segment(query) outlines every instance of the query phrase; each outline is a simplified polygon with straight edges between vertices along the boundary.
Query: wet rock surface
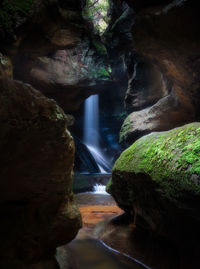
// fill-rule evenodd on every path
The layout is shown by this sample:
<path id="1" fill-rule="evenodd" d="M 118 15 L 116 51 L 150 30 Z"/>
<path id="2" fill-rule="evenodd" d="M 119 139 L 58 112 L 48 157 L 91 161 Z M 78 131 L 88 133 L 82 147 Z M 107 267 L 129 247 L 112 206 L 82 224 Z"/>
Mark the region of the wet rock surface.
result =
<path id="1" fill-rule="evenodd" d="M 72 183 L 72 175 L 74 152 L 74 146 L 72 137 L 66 128 L 66 123 L 67 119 L 64 113 L 53 100 L 48 99 L 30 86 L 14 80 L 1 79 L 0 82 L 0 108 L 1 164 L 1 171 L 0 210 L 1 220 L 0 227 L 1 249 L 0 268 L 25 268 L 58 268 L 53 256 L 56 247 L 73 239 L 80 227 L 80 214 L 75 204 L 71 187 Z"/>
<path id="2" fill-rule="evenodd" d="M 75 157 L 75 161 L 74 168 L 75 172 L 83 172 L 85 171 L 89 173 L 99 173 L 100 171 L 100 170 L 93 156 L 90 152 L 85 144 L 79 139 L 74 135 L 75 146 L 76 148 Z"/>
<path id="3" fill-rule="evenodd" d="M 194 264 L 198 263 L 198 255 L 197 255 L 199 231 L 199 157 L 199 139 L 200 123 L 192 123 L 179 128 L 164 132 L 153 133 L 139 139 L 130 147 L 122 153 L 120 157 L 116 162 L 113 169 L 112 180 L 107 184 L 107 189 L 115 199 L 120 207 L 124 209 L 131 217 L 134 224 L 144 231 L 148 231 L 157 237 L 164 238 L 175 246 L 181 254 L 180 263 L 178 268 L 188 268 L 184 264 L 184 259 L 193 260 Z"/>
<path id="4" fill-rule="evenodd" d="M 98 231 L 99 239 L 103 240 L 106 244 L 112 248 L 117 250 L 141 262 L 150 268 L 169 269 L 189 268 L 193 266 L 193 268 L 198 267 L 198 260 L 194 261 L 189 259 L 186 254 L 185 259 L 178 249 L 177 246 L 172 243 L 161 238 L 155 236 L 134 225 L 129 215 L 125 214 L 115 218 L 101 226 Z"/>
<path id="5" fill-rule="evenodd" d="M 126 257 L 121 254 L 116 253 L 107 247 L 98 239 L 99 229 L 99 223 L 106 222 L 113 217 L 118 215 L 123 212 L 116 204 L 112 197 L 108 195 L 103 195 L 88 193 L 74 195 L 79 206 L 83 220 L 83 228 L 79 232 L 78 237 L 69 244 L 58 248 L 56 257 L 59 262 L 61 269 L 75 268 L 76 269 L 89 269 L 104 268 L 127 269 L 131 268 L 140 269 L 144 268 L 143 266 Z"/>
<path id="6" fill-rule="evenodd" d="M 82 216 L 83 222 L 83 228 L 88 229 L 92 229 L 99 223 L 101 222 L 112 218 L 123 213 L 123 210 L 120 209 L 116 204 L 116 203 L 113 198 L 109 195 L 100 194 L 92 193 L 80 193 L 75 195 L 75 198 L 79 207 Z M 88 232 L 88 236 L 93 231 L 91 230 L 91 232 Z"/>
<path id="7" fill-rule="evenodd" d="M 80 225 L 80 218 L 74 203 L 71 187 L 73 163 L 73 142 L 65 127 L 73 124 L 73 118 L 65 116 L 55 102 L 46 98 L 30 86 L 20 82 L 5 79 L 13 77 L 31 84 L 50 98 L 54 98 L 67 113 L 78 110 L 83 100 L 92 94 L 105 91 L 100 106 L 104 121 L 101 136 L 106 135 L 106 145 L 113 145 L 109 152 L 117 154 L 121 150 L 116 143 L 116 134 L 126 114 L 121 103 L 128 73 L 128 88 L 125 98 L 125 107 L 129 115 L 122 126 L 120 140 L 125 146 L 129 145 L 138 138 L 153 131 L 161 131 L 173 128 L 200 118 L 199 107 L 199 78 L 200 72 L 199 57 L 200 47 L 198 2 L 193 0 L 177 0 L 173 1 L 161 0 L 144 0 L 126 1 L 129 5 L 117 0 L 113 0 L 111 10 L 111 22 L 102 39 L 94 35 L 93 31 L 83 19 L 82 12 L 84 1 L 44 0 L 26 1 L 10 1 L 11 7 L 5 13 L 2 0 L 0 4 L 0 77 L 4 79 L 0 81 L 1 95 L 0 99 L 1 141 L 1 198 L 0 204 L 1 224 L 1 251 L 0 258 L 3 269 L 18 268 L 22 269 L 57 268 L 53 255 L 56 247 L 69 241 L 74 237 Z M 174 263 L 169 262 L 166 268 L 191 268 L 190 259 L 193 267 L 198 268 L 198 259 L 199 247 L 193 244 L 199 236 L 199 194 L 194 192 L 193 186 L 199 187 L 199 169 L 192 173 L 186 185 L 174 184 L 173 178 L 169 177 L 167 182 L 154 182 L 151 172 L 147 171 L 135 177 L 135 171 L 114 171 L 112 177 L 116 179 L 117 187 L 113 189 L 113 194 L 121 207 L 131 215 L 130 231 L 125 231 L 127 241 L 134 233 L 131 226 L 134 219 L 136 225 L 142 229 L 141 237 L 152 233 L 159 237 L 170 239 L 168 247 L 178 248 L 180 252 L 172 251 L 170 255 L 177 255 L 179 260 Z M 117 211 L 93 205 L 87 209 L 82 209 L 84 214 L 89 216 L 85 222 L 89 226 L 104 218 L 106 214 L 115 214 Z M 112 225 L 107 230 L 115 247 L 122 240 L 120 227 L 116 229 Z M 193 166 L 193 152 L 199 154 L 198 147 L 194 149 L 192 145 L 186 149 L 188 158 L 184 161 L 189 165 L 183 169 L 186 174 Z M 160 167 L 171 162 L 171 156 L 167 161 L 163 158 L 161 166 L 156 167 L 160 160 L 151 169 L 156 174 Z M 144 239 L 147 244 L 145 253 L 155 245 Z M 171 153 L 185 154 L 185 150 L 178 152 L 175 145 Z M 135 180 L 136 192 L 128 184 Z M 177 179 L 184 172 L 178 167 Z M 76 134 L 82 135 L 81 123 Z M 145 246 L 143 244 L 139 251 L 139 258 Z M 117 103 L 118 108 L 113 112 L 112 107 Z M 92 163 L 92 170 L 98 168 Z M 178 197 L 173 196 L 173 191 L 177 193 Z M 147 260 L 154 267 L 154 262 Z M 122 249 L 125 250 L 126 239 Z M 129 157 L 125 163 L 131 162 Z M 160 152 L 154 152 L 156 157 Z M 85 186 L 78 189 L 85 190 Z"/>

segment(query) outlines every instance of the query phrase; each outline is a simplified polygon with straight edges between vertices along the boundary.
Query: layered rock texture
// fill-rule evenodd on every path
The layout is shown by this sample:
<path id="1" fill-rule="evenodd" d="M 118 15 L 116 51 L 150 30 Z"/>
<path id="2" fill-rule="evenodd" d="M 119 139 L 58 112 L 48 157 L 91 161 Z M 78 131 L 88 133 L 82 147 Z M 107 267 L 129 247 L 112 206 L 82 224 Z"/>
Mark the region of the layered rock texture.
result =
<path id="1" fill-rule="evenodd" d="M 29 83 L 49 97 L 54 98 L 65 111 L 72 111 L 77 110 L 85 98 L 92 94 L 99 92 L 110 85 L 111 77 L 108 63 L 106 50 L 99 38 L 87 29 L 87 25 L 82 16 L 82 3 L 78 0 L 74 2 L 61 0 L 51 1 L 31 0 L 27 1 L 19 0 L 12 4 L 5 0 L 1 5 L 0 20 L 1 24 L 0 31 L 0 38 L 1 42 L 0 49 L 5 55 L 10 55 L 14 66 L 14 77 Z M 12 16 L 18 21 L 14 23 Z"/>
<path id="2" fill-rule="evenodd" d="M 74 120 L 70 115 L 66 116 L 63 111 L 54 100 L 48 98 L 25 82 L 31 83 L 48 96 L 54 97 L 68 111 L 72 110 L 81 102 L 79 96 L 76 102 L 73 98 L 79 94 L 79 88 L 72 94 L 68 86 L 78 84 L 82 77 L 80 59 L 80 44 L 82 28 L 81 6 L 79 2 L 49 1 L 30 0 L 26 1 L 21 0 L 11 1 L 4 0 L 0 4 L 0 100 L 1 107 L 0 112 L 0 137 L 1 166 L 0 211 L 1 216 L 0 231 L 1 246 L 0 263 L 0 268 L 5 269 L 15 268 L 26 269 L 46 268 L 53 269 L 59 267 L 54 257 L 56 247 L 67 243 L 73 239 L 81 226 L 81 217 L 73 198 L 72 183 L 74 160 L 74 142 L 67 128 Z M 72 62 L 79 67 L 73 77 L 73 71 Z M 90 50 L 83 45 L 81 52 Z M 80 96 L 88 96 L 85 92 Z M 77 49 L 77 55 L 73 55 Z M 13 80 L 17 78 L 22 81 Z"/>
<path id="3" fill-rule="evenodd" d="M 71 190 L 74 153 L 74 147 L 73 140 L 67 129 L 66 123 L 67 119 L 64 113 L 53 100 L 48 99 L 30 86 L 18 81 L 10 80 L 5 78 L 0 80 L 0 136 L 1 166 L 0 179 L 1 183 L 0 194 L 0 213 L 1 217 L 0 228 L 1 247 L 0 256 L 0 268 L 4 269 L 15 268 L 25 269 L 30 268 L 57 268 L 53 255 L 57 246 L 67 243 L 74 238 L 81 225 L 79 211 L 74 203 L 72 189 Z"/>
<path id="4" fill-rule="evenodd" d="M 197 238 L 199 238 L 199 225 L 200 177 L 200 164 L 199 160 L 200 148 L 200 123 L 192 123 L 179 128 L 164 132 L 153 133 L 143 137 L 135 142 L 131 147 L 124 151 L 116 162 L 113 169 L 112 179 L 107 186 L 108 192 L 112 194 L 119 206 L 132 215 L 136 226 L 149 230 L 158 236 L 165 237 L 179 245 L 186 246 L 186 248 L 190 248 L 194 251 L 194 255 L 197 254 L 196 249 Z"/>
<path id="5" fill-rule="evenodd" d="M 150 1 L 129 1 L 130 6 L 136 11 L 132 33 L 134 40 L 133 46 L 126 57 L 126 62 L 129 79 L 129 84 L 125 99 L 125 105 L 128 113 L 130 114 L 123 124 L 120 135 L 120 139 L 122 143 L 129 145 L 143 135 L 155 131 L 164 131 L 181 125 L 199 119 L 199 73 L 200 75 L 199 60 L 200 37 L 199 34 L 199 21 L 196 1 L 189 1 Z"/>
<path id="6" fill-rule="evenodd" d="M 53 268 L 57 266 L 53 256 L 56 247 L 73 239 L 80 225 L 80 217 L 73 200 L 73 195 L 71 190 L 74 149 L 73 141 L 66 127 L 73 124 L 73 118 L 64 114 L 59 105 L 68 113 L 78 110 L 83 100 L 91 94 L 105 92 L 104 97 L 100 98 L 100 108 L 106 123 L 100 134 L 107 135 L 107 145 L 115 143 L 115 136 L 119 125 L 127 115 L 121 108 L 121 98 L 128 76 L 128 88 L 125 98 L 125 108 L 128 115 L 121 129 L 120 139 L 123 144 L 129 145 L 138 138 L 153 131 L 165 131 L 200 118 L 199 110 L 200 42 L 199 28 L 200 24 L 196 1 L 140 0 L 128 1 L 113 0 L 110 6 L 110 18 L 108 28 L 101 37 L 97 35 L 87 19 L 82 17 L 85 1 L 45 0 L 3 0 L 0 4 L 0 131 L 1 165 L 0 212 L 1 216 L 0 229 L 1 246 L 0 268 L 4 269 Z M 191 242 L 198 236 L 199 216 L 199 124 L 195 123 L 166 133 L 155 133 L 141 139 L 121 155 L 114 168 L 109 190 L 123 209 L 134 216 L 136 225 L 179 243 Z M 110 105 L 117 101 L 120 107 L 113 111 Z M 82 135 L 79 123 L 77 135 Z M 109 120 L 111 128 L 113 133 L 107 129 Z M 183 231 L 191 231 L 182 238 Z M 58 105 L 52 100 L 46 97 L 54 98 Z M 77 118 L 83 112 L 78 111 Z M 92 170 L 97 169 L 92 163 Z"/>

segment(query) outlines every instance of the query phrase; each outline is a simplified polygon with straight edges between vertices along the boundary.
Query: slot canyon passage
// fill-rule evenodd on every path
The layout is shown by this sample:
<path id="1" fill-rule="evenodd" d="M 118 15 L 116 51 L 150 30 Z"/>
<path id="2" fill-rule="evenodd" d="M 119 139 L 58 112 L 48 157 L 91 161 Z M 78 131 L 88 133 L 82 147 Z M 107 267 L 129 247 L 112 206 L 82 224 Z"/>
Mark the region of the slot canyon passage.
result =
<path id="1" fill-rule="evenodd" d="M 0 269 L 149 269 L 200 269 L 199 252 L 200 228 L 200 32 L 199 1 L 190 0 L 1 0 L 0 6 Z"/>

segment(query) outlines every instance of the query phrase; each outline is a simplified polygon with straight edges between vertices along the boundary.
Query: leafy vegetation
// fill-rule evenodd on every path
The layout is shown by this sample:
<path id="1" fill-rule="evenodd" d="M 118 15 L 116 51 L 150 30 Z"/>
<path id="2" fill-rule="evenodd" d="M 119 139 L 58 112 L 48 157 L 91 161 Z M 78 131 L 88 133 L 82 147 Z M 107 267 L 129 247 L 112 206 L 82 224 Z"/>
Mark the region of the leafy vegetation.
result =
<path id="1" fill-rule="evenodd" d="M 6 66 L 7 62 L 6 56 L 5 58 L 0 52 L 0 64 L 4 66 Z"/>
<path id="2" fill-rule="evenodd" d="M 111 78 L 111 70 L 109 68 L 107 69 L 104 67 L 100 67 L 102 68 L 92 70 L 91 73 L 92 78 L 94 79 L 101 80 L 110 80 Z"/>
<path id="3" fill-rule="evenodd" d="M 92 42 L 94 46 L 95 47 L 98 54 L 102 56 L 103 56 L 107 55 L 107 51 L 104 45 L 94 37 L 93 39 L 92 37 Z"/>
<path id="4" fill-rule="evenodd" d="M 110 77 L 110 73 L 104 68 L 103 68 L 101 69 L 100 69 L 97 73 L 99 77 Z"/>
<path id="5" fill-rule="evenodd" d="M 97 33 L 102 34 L 106 30 L 109 20 L 108 14 L 109 4 L 109 0 L 87 0 L 85 8 L 83 12 L 83 16 L 87 19 L 91 21 Z"/>
<path id="6" fill-rule="evenodd" d="M 128 116 L 127 112 L 120 112 L 122 113 L 113 114 L 112 116 L 116 118 L 116 119 L 120 121 L 124 121 L 127 116 Z"/>
<path id="7" fill-rule="evenodd" d="M 0 5 L 0 29 L 9 34 L 13 34 L 15 28 L 25 21 L 27 16 L 34 1 L 35 0 L 3 0 Z"/>

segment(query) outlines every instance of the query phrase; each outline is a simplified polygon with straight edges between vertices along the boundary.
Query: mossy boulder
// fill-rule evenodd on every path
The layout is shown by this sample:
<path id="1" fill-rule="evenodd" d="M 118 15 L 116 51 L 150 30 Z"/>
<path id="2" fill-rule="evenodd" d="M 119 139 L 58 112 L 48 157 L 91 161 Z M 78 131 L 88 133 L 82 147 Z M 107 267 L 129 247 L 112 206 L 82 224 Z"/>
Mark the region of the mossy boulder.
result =
<path id="1" fill-rule="evenodd" d="M 133 215 L 136 225 L 142 226 L 155 232 L 160 235 L 169 237 L 180 240 L 184 233 L 184 239 L 194 240 L 199 232 L 198 229 L 200 222 L 200 127 L 200 123 L 195 122 L 169 131 L 152 133 L 137 140 L 134 144 L 124 151 L 116 162 L 113 169 L 112 178 L 107 186 L 107 191 L 112 194 L 120 207 Z"/>

